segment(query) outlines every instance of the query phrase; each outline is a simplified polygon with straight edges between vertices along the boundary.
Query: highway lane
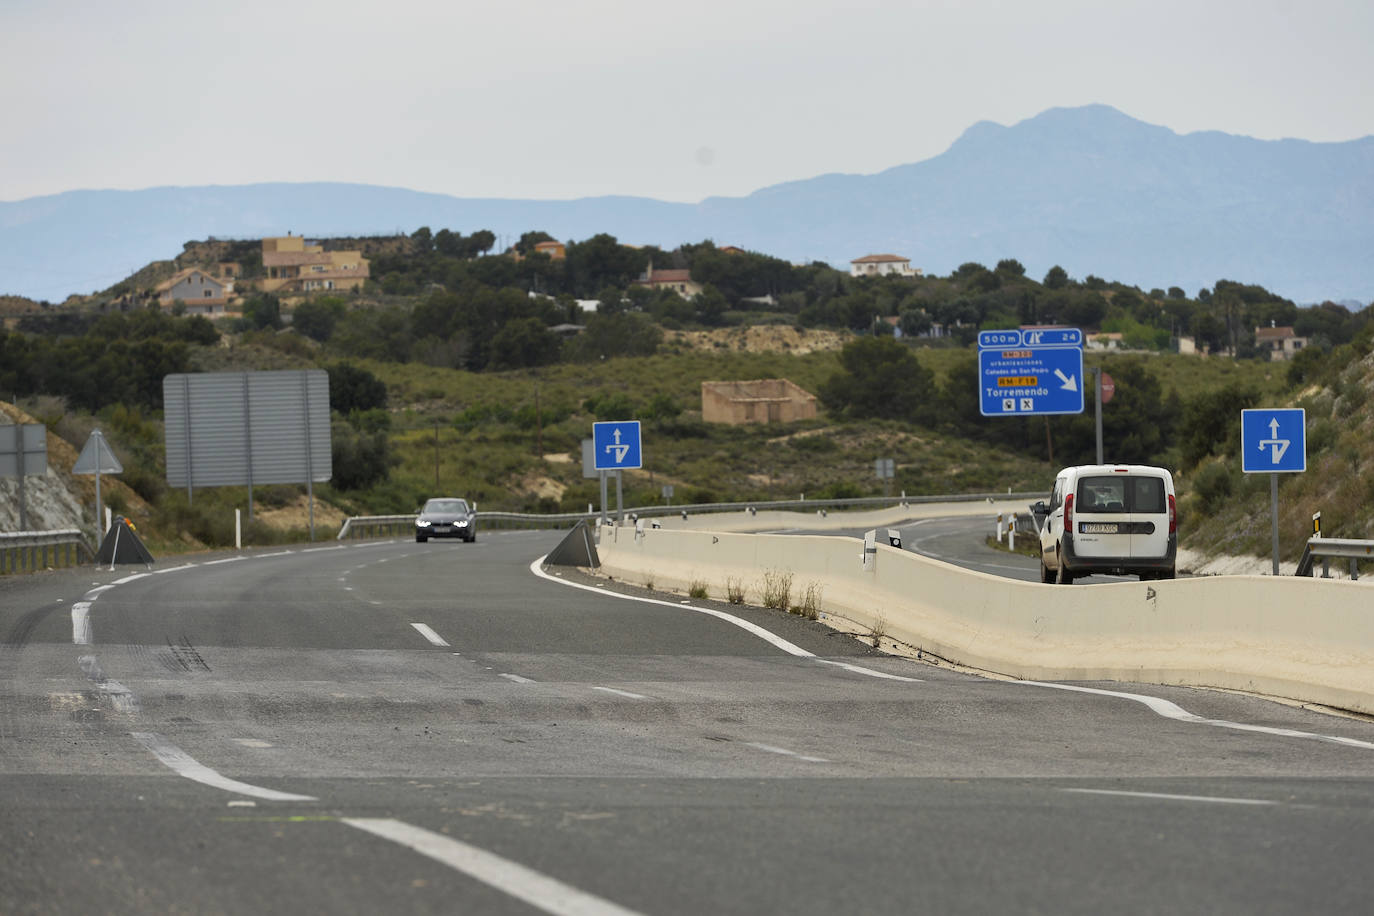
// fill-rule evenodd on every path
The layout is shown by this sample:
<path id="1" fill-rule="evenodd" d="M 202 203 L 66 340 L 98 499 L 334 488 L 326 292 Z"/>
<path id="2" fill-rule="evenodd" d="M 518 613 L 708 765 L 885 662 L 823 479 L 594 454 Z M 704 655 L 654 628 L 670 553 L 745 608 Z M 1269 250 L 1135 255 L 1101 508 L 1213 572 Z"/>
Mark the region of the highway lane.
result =
<path id="1" fill-rule="evenodd" d="M 402 542 L 260 552 L 243 559 L 158 563 L 155 574 L 80 570 L 0 583 L 0 896 L 6 912 L 576 912 L 701 912 L 906 913 L 927 905 L 958 913 L 996 910 L 1277 912 L 1366 910 L 1374 894 L 1362 857 L 1374 834 L 1374 732 L 1371 724 L 1230 694 L 1136 685 L 1082 684 L 1103 694 L 991 680 L 872 653 L 863 643 L 792 615 L 611 586 L 642 601 L 611 597 L 569 570 L 561 583 L 535 577 L 528 567 L 559 535 L 489 532 L 476 545 Z M 790 650 L 693 607 L 735 615 L 776 635 Z M 1166 717 L 1169 702 L 1203 721 Z"/>
<path id="2" fill-rule="evenodd" d="M 902 532 L 903 549 L 964 568 L 999 576 L 1028 581 L 1040 582 L 1040 571 L 1037 559 L 989 546 L 985 540 L 996 532 L 996 517 L 990 513 L 987 517 L 973 516 L 929 517 L 917 518 L 884 526 L 878 532 L 884 537 L 888 528 Z M 1135 576 L 1094 575 L 1076 579 L 1074 584 L 1097 584 L 1138 580 Z M 837 530 L 794 529 L 786 533 L 841 535 L 862 538 L 865 530 L 856 528 Z M 1034 535 L 1018 535 L 1018 544 L 1021 539 Z"/>

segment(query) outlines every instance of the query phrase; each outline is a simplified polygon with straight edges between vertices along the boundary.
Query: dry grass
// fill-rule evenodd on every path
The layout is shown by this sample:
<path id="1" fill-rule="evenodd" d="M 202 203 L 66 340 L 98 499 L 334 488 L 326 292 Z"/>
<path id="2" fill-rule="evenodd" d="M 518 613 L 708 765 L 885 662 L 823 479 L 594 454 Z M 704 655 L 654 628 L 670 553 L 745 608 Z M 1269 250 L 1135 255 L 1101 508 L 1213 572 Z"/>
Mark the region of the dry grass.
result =
<path id="1" fill-rule="evenodd" d="M 790 571 L 776 570 L 769 570 L 764 573 L 763 582 L 761 588 L 763 607 L 783 610 L 790 610 L 790 595 L 793 575 Z"/>

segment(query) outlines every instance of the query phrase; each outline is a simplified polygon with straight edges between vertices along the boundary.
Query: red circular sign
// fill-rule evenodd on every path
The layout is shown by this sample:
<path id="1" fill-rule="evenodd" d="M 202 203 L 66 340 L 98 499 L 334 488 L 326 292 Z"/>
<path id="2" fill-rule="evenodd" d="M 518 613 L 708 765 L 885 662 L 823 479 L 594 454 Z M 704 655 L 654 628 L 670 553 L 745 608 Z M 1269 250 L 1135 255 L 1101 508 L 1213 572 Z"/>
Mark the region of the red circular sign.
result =
<path id="1" fill-rule="evenodd" d="M 1112 399 L 1115 389 L 1114 381 L 1110 375 L 1105 372 L 1101 372 L 1101 400 L 1103 404 L 1107 403 Z"/>

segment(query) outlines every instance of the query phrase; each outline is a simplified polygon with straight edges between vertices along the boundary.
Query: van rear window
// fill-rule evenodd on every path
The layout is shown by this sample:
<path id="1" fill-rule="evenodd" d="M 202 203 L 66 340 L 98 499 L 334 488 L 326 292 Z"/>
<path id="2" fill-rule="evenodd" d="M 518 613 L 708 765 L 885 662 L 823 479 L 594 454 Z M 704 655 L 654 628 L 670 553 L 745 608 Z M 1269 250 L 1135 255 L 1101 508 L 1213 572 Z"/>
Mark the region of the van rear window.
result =
<path id="1" fill-rule="evenodd" d="M 1080 480 L 1074 508 L 1078 513 L 1164 513 L 1166 509 L 1166 497 L 1163 479 L 1158 477 L 1115 475 L 1109 476 L 1084 477 Z"/>

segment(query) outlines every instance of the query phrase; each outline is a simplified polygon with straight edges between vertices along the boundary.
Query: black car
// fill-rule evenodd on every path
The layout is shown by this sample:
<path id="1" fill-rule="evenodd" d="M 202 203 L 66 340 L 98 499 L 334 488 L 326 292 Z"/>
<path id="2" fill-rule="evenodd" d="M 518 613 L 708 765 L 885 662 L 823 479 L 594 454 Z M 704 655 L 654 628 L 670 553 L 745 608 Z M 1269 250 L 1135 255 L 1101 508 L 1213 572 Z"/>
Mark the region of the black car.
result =
<path id="1" fill-rule="evenodd" d="M 417 514 L 415 532 L 416 542 L 425 542 L 431 537 L 445 537 L 460 538 L 470 543 L 476 540 L 476 508 L 460 498 L 434 498 L 428 500 Z"/>

